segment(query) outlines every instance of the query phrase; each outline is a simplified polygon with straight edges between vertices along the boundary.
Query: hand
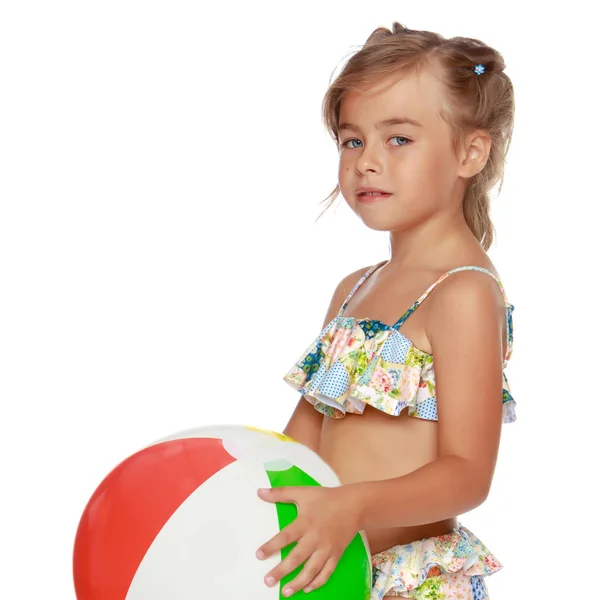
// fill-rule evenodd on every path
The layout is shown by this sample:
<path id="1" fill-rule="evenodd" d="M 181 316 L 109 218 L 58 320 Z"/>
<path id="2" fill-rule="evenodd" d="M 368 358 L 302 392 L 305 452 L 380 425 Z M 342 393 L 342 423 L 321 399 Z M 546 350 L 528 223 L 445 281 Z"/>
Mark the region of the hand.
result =
<path id="1" fill-rule="evenodd" d="M 361 504 L 354 487 L 347 485 L 336 487 L 299 487 L 293 486 L 259 490 L 259 497 L 268 502 L 293 503 L 298 507 L 298 515 L 294 521 L 257 550 L 259 560 L 268 557 L 294 542 L 298 542 L 288 555 L 271 571 L 265 577 L 265 584 L 272 586 L 305 562 L 303 569 L 282 591 L 283 596 L 288 597 L 302 589 L 308 592 L 324 585 L 330 577 L 343 553 L 358 531 L 361 511 Z"/>

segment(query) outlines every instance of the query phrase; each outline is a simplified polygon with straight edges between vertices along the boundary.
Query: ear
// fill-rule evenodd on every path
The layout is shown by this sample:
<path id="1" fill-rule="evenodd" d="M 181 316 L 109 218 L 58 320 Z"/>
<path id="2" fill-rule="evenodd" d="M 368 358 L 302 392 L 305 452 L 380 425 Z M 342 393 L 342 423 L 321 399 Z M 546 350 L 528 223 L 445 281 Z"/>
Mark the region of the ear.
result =
<path id="1" fill-rule="evenodd" d="M 470 178 L 478 173 L 484 168 L 489 156 L 491 145 L 491 138 L 487 132 L 479 130 L 471 133 L 465 137 L 462 145 L 459 166 L 459 176 L 466 178 Z"/>

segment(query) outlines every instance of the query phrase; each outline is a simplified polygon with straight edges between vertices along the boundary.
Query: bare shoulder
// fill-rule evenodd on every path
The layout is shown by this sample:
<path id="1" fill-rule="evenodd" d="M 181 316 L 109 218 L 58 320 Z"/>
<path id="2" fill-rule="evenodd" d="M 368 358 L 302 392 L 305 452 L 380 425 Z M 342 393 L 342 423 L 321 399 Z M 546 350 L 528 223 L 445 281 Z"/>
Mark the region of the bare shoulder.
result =
<path id="1" fill-rule="evenodd" d="M 500 277 L 494 268 L 486 265 L 485 268 L 496 277 L 498 281 L 487 273 L 472 269 L 456 272 L 451 274 L 436 286 L 431 295 L 431 308 L 437 310 L 451 309 L 460 306 L 468 309 L 483 304 L 490 306 L 504 306 L 504 296 L 498 283 Z"/>
<path id="2" fill-rule="evenodd" d="M 337 285 L 332 296 L 331 300 L 324 322 L 326 324 L 328 323 L 336 316 L 345 300 L 354 287 L 360 279 L 371 267 L 371 265 L 356 270 L 342 278 Z"/>
<path id="3" fill-rule="evenodd" d="M 458 328 L 462 331 L 467 327 L 476 327 L 482 332 L 497 329 L 503 330 L 505 325 L 505 305 L 504 296 L 498 282 L 487 273 L 476 270 L 465 270 L 451 274 L 445 279 L 433 290 L 427 323 L 427 336 L 433 345 L 437 331 L 451 331 Z M 494 268 L 486 264 L 485 268 L 499 279 L 498 275 Z"/>
<path id="4" fill-rule="evenodd" d="M 336 293 L 339 293 L 342 297 L 343 295 L 342 302 L 358 282 L 363 275 L 373 266 L 371 265 L 364 267 L 362 267 L 345 276 L 339 283 L 336 289 Z"/>

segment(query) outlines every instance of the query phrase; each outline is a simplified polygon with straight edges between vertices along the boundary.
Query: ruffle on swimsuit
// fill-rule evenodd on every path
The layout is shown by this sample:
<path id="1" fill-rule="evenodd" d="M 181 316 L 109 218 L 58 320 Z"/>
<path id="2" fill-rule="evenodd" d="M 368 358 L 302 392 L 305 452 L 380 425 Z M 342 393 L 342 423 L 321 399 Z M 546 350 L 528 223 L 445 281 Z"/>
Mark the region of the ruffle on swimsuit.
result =
<path id="1" fill-rule="evenodd" d="M 347 413 L 362 414 L 367 404 L 390 415 L 397 416 L 407 407 L 409 416 L 438 421 L 433 356 L 417 348 L 399 329 L 437 285 L 453 273 L 465 270 L 478 270 L 495 278 L 503 294 L 506 308 L 506 351 L 503 368 L 503 423 L 516 421 L 515 405 L 504 370 L 512 353 L 513 343 L 513 305 L 508 302 L 503 285 L 495 275 L 482 267 L 474 266 L 459 267 L 447 272 L 431 285 L 394 325 L 390 326 L 380 321 L 366 318 L 344 317 L 343 312 L 357 289 L 384 262 L 370 268 L 360 279 L 351 291 L 334 319 L 328 323 L 317 338 L 284 377 L 285 381 L 301 393 L 319 411 L 332 418 L 342 418 Z"/>
<path id="2" fill-rule="evenodd" d="M 432 587 L 443 573 L 457 573 L 462 570 L 467 577 L 490 575 L 502 569 L 503 565 L 498 560 L 478 538 L 467 528 L 461 524 L 448 534 L 433 537 L 394 547 L 372 556 L 373 574 L 373 590 L 371 598 L 382 598 L 391 592 L 395 595 L 406 593 L 430 582 Z M 430 597 L 422 587 L 423 594 L 418 597 L 426 598 Z M 431 598 L 439 596 L 431 594 Z"/>

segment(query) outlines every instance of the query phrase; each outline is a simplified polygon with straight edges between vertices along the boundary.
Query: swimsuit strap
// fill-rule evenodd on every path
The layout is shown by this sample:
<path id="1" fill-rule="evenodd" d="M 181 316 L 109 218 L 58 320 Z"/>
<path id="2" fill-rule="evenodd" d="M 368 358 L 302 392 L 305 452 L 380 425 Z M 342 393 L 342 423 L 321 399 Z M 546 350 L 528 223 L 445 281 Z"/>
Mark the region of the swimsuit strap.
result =
<path id="1" fill-rule="evenodd" d="M 346 299 L 342 305 L 338 313 L 338 317 L 342 316 L 343 313 L 353 295 L 366 279 L 376 270 L 388 261 L 386 260 L 373 266 L 368 269 L 358 281 L 350 292 Z"/>
<path id="2" fill-rule="evenodd" d="M 467 270 L 473 270 L 482 272 L 487 274 L 494 278 L 500 289 L 503 295 L 505 305 L 507 309 L 506 340 L 507 342 L 506 347 L 505 360 L 509 359 L 512 349 L 512 312 L 514 308 L 508 301 L 506 292 L 502 283 L 498 277 L 488 270 L 482 267 L 476 266 L 462 266 L 451 270 L 445 273 L 425 291 L 421 297 L 411 306 L 393 326 L 397 331 L 400 327 L 408 318 L 428 296 L 436 286 L 449 276 L 454 273 Z"/>
<path id="3" fill-rule="evenodd" d="M 503 294 L 505 304 L 508 304 L 505 290 L 500 280 L 495 275 L 485 268 L 476 266 L 463 266 L 451 270 L 445 273 L 426 290 L 419 299 L 418 298 L 415 302 L 393 326 L 397 330 L 428 296 L 433 290 L 438 285 L 449 276 L 454 273 L 467 270 L 475 270 L 486 273 L 494 278 L 498 284 Z"/>

